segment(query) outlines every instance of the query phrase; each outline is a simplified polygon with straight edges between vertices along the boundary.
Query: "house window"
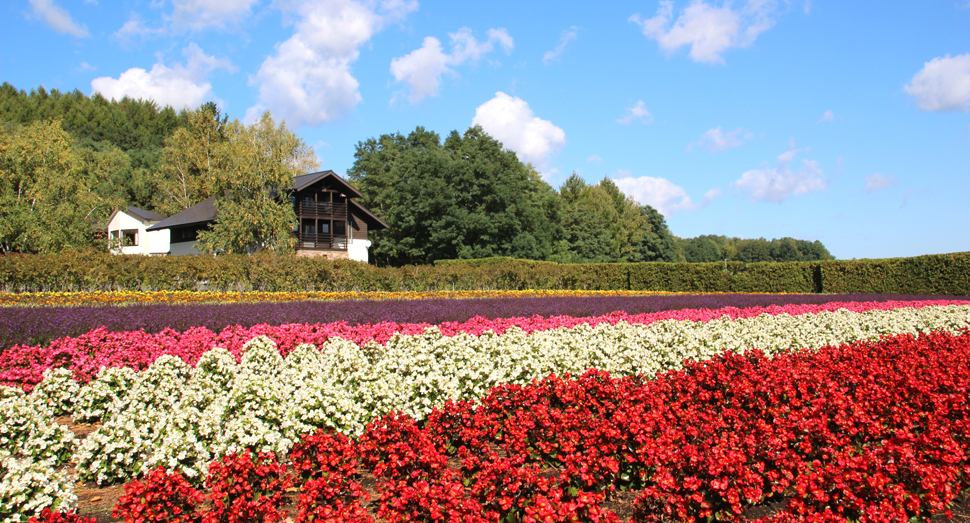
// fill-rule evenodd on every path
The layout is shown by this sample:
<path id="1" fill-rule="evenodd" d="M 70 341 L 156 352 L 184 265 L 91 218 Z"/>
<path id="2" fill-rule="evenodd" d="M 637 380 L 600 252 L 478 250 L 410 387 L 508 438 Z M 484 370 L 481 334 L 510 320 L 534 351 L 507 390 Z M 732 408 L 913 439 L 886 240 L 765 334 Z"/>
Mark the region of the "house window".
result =
<path id="1" fill-rule="evenodd" d="M 334 236 L 346 236 L 346 222 L 340 221 L 334 221 L 333 225 Z"/>
<path id="2" fill-rule="evenodd" d="M 321 233 L 324 234 L 329 234 L 330 232 L 330 226 L 329 222 L 324 222 L 320 224 Z"/>
<path id="3" fill-rule="evenodd" d="M 122 238 L 122 246 L 138 246 L 138 233 L 137 229 L 132 230 L 121 230 Z"/>

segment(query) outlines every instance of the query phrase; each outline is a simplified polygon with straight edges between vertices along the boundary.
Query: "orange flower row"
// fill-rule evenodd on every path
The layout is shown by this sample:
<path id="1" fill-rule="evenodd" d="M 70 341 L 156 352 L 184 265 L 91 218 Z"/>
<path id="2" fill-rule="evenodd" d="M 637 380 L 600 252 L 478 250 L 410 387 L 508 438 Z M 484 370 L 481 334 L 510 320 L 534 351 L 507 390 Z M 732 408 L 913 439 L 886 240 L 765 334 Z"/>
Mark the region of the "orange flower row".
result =
<path id="1" fill-rule="evenodd" d="M 414 292 L 261 292 L 159 291 L 57 292 L 35 293 L 0 293 L 0 306 L 67 306 L 122 305 L 151 303 L 174 304 L 205 303 L 239 303 L 349 300 L 383 300 L 447 298 L 456 299 L 510 297 L 573 297 L 618 296 L 674 295 L 683 294 L 724 294 L 720 293 L 689 293 L 633 291 L 541 290 L 495 290 L 491 291 L 436 291 Z"/>

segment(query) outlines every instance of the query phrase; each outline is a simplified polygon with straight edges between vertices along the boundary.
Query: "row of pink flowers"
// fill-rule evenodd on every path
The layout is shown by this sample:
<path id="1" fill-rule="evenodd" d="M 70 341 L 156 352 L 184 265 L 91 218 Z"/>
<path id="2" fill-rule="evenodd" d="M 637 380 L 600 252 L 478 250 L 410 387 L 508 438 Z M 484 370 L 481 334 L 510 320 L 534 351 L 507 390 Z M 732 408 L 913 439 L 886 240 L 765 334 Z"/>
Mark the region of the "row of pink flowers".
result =
<path id="1" fill-rule="evenodd" d="M 72 369 L 76 379 L 86 382 L 93 378 L 101 367 L 130 367 L 141 371 L 162 355 L 176 355 L 192 365 L 207 351 L 215 347 L 224 347 L 238 358 L 246 341 L 263 334 L 276 342 L 281 353 L 285 355 L 298 345 L 306 343 L 319 345 L 334 337 L 346 339 L 361 345 L 371 342 L 383 344 L 396 334 L 415 335 L 424 333 L 429 324 L 384 322 L 376 324 L 349 325 L 345 322 L 324 324 L 257 325 L 252 327 L 230 326 L 217 333 L 201 327 L 181 332 L 169 329 L 156 333 L 140 331 L 114 332 L 99 328 L 77 337 L 68 337 L 54 340 L 48 347 L 17 345 L 0 352 L 0 384 L 30 388 L 41 380 L 43 371 L 50 368 L 66 367 Z M 665 320 L 676 320 L 702 322 L 727 316 L 733 319 L 782 314 L 799 315 L 844 309 L 855 312 L 950 305 L 970 305 L 970 301 L 935 300 L 931 301 L 837 302 L 816 305 L 794 305 L 742 308 L 700 309 L 686 309 L 631 315 L 621 311 L 595 317 L 541 316 L 492 319 L 476 317 L 464 322 L 448 322 L 437 325 L 443 335 L 452 336 L 462 332 L 477 336 L 489 331 L 501 334 L 515 326 L 528 333 L 583 324 L 594 326 L 603 323 L 615 324 L 621 322 L 644 325 Z"/>

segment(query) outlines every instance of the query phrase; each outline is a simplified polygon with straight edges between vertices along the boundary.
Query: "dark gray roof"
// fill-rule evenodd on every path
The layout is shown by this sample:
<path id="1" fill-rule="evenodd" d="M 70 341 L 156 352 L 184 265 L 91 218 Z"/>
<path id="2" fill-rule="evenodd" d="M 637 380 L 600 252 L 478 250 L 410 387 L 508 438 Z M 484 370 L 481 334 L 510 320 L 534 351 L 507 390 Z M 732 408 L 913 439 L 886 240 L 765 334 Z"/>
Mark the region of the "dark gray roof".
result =
<path id="1" fill-rule="evenodd" d="M 216 216 L 215 197 L 213 196 L 174 215 L 148 228 L 148 231 L 170 228 L 178 226 L 207 223 L 214 220 Z"/>
<path id="2" fill-rule="evenodd" d="M 387 224 L 360 204 L 353 200 L 349 200 L 350 206 L 361 211 L 368 218 L 371 223 L 375 223 L 381 228 L 385 229 L 389 227 Z M 369 224 L 370 228 L 376 228 L 371 225 Z"/>
<path id="3" fill-rule="evenodd" d="M 213 196 L 158 223 L 148 228 L 149 231 L 188 225 L 208 223 L 216 219 L 215 197 Z M 291 188 L 297 191 L 306 187 L 320 180 L 327 178 L 341 186 L 345 194 L 350 198 L 363 197 L 361 193 L 346 181 L 331 170 L 301 175 L 294 177 L 294 182 Z M 361 212 L 369 223 L 375 224 L 380 228 L 388 228 L 387 224 L 353 199 L 349 199 L 350 205 Z"/>
<path id="4" fill-rule="evenodd" d="M 347 181 L 335 173 L 331 170 L 295 176 L 292 189 L 298 191 L 320 180 L 330 177 L 332 182 L 334 182 L 343 189 L 344 194 L 352 198 L 360 198 L 364 196 Z"/>
<path id="5" fill-rule="evenodd" d="M 143 222 L 152 221 L 156 221 L 154 222 L 165 220 L 167 217 L 161 214 L 129 206 L 128 205 L 127 209 L 127 213 L 136 217 L 141 218 Z"/>

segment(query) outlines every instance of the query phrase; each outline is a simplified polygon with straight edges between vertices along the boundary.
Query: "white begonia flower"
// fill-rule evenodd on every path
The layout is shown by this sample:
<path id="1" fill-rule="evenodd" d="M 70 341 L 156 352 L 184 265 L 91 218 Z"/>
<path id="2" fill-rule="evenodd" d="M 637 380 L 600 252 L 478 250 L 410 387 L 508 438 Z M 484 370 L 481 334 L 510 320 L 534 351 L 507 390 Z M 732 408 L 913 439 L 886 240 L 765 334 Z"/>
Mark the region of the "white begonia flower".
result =
<path id="1" fill-rule="evenodd" d="M 43 509 L 48 508 L 55 510 L 67 511 L 76 508 L 77 498 L 74 492 L 74 479 L 58 471 L 48 462 L 32 460 L 28 458 L 0 457 L 0 523 L 19 523 L 28 521 L 31 516 L 39 517 Z"/>

